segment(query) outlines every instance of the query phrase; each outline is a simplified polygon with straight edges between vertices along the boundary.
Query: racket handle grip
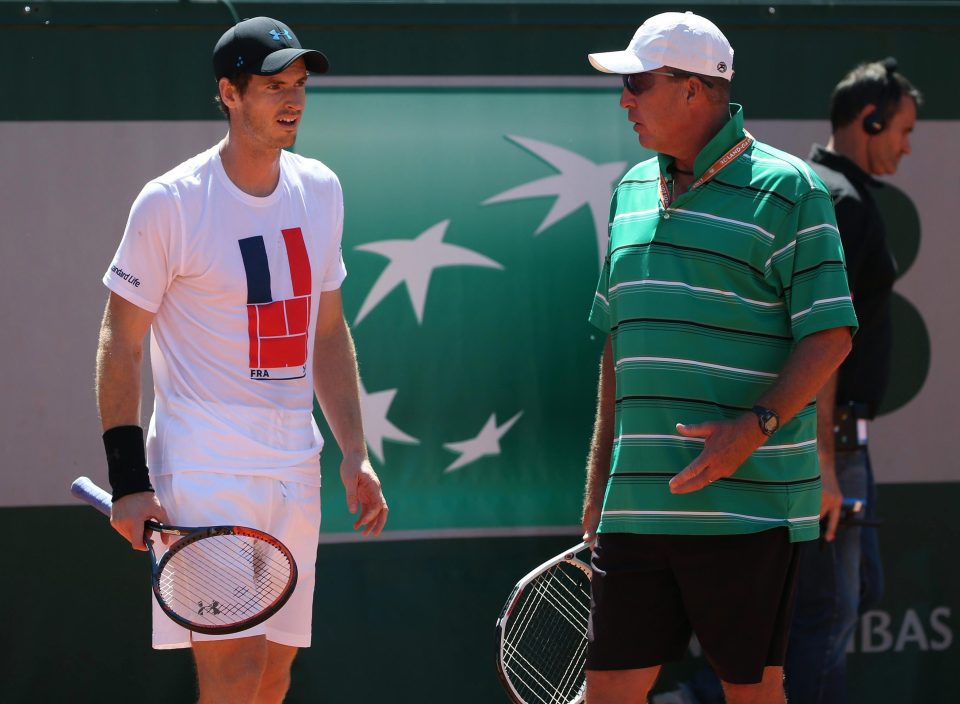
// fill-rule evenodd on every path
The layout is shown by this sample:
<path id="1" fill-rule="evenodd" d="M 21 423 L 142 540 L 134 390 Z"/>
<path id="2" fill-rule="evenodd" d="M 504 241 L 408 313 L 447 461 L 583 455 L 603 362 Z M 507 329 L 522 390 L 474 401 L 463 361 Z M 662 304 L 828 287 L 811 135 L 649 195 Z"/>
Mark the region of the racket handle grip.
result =
<path id="1" fill-rule="evenodd" d="M 110 495 L 91 480 L 85 476 L 81 476 L 74 480 L 71 486 L 71 495 L 86 502 L 104 514 L 109 516 L 111 511 L 112 499 Z"/>

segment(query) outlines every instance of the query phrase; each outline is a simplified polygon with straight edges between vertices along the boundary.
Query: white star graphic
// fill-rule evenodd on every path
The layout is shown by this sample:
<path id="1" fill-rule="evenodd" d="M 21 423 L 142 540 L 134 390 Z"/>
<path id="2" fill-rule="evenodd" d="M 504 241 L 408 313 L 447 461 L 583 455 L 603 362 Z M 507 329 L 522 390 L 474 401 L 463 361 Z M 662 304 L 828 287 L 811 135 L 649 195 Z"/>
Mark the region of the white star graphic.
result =
<path id="1" fill-rule="evenodd" d="M 460 457 L 444 470 L 444 473 L 449 473 L 473 462 L 483 456 L 500 454 L 500 446 L 499 441 L 521 416 L 524 411 L 520 411 L 503 425 L 497 427 L 495 414 L 491 415 L 477 436 L 471 439 L 458 442 L 446 443 L 442 446 L 453 452 L 460 453 Z"/>
<path id="2" fill-rule="evenodd" d="M 450 266 L 473 266 L 503 269 L 501 264 L 470 249 L 441 241 L 451 220 L 445 220 L 428 229 L 412 240 L 387 240 L 358 245 L 355 249 L 373 252 L 388 258 L 390 262 L 379 277 L 365 299 L 354 323 L 355 326 L 395 288 L 402 283 L 406 286 L 418 323 L 422 323 L 424 308 L 431 276 L 435 268 Z"/>
<path id="3" fill-rule="evenodd" d="M 361 381 L 359 388 L 359 396 L 362 420 L 366 442 L 371 452 L 382 465 L 383 461 L 383 439 L 412 444 L 419 444 L 419 440 L 403 432 L 387 419 L 387 414 L 398 389 L 389 389 L 371 393 L 367 393 Z"/>
<path id="4" fill-rule="evenodd" d="M 552 225 L 585 205 L 589 206 L 594 222 L 599 260 L 601 267 L 606 253 L 609 209 L 613 188 L 624 172 L 626 162 L 611 162 L 603 164 L 596 164 L 576 153 L 551 144 L 531 139 L 508 135 L 507 138 L 533 154 L 561 173 L 542 178 L 508 190 L 485 200 L 483 205 L 505 201 L 546 196 L 557 196 L 551 209 L 534 234 L 537 235 Z"/>

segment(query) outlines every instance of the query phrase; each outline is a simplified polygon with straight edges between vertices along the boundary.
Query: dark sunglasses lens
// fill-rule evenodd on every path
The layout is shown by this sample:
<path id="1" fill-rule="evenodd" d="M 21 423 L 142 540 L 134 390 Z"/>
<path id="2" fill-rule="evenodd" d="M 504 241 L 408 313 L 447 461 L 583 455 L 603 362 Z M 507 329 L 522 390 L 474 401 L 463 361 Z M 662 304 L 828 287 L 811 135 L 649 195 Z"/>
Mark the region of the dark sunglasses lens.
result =
<path id="1" fill-rule="evenodd" d="M 636 75 L 632 74 L 622 75 L 623 85 L 631 94 L 638 95 L 640 91 L 638 89 L 635 80 Z"/>

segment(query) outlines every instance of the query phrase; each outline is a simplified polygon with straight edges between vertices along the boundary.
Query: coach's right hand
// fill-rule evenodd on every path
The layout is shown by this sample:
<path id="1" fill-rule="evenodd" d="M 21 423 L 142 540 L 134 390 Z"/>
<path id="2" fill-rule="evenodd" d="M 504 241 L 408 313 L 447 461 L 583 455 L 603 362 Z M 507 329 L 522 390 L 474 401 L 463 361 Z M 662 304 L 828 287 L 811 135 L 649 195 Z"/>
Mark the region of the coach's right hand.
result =
<path id="1" fill-rule="evenodd" d="M 113 528 L 129 541 L 135 550 L 146 551 L 144 540 L 144 524 L 149 518 L 165 524 L 169 521 L 167 515 L 153 491 L 144 491 L 123 496 L 112 504 L 110 522 Z"/>

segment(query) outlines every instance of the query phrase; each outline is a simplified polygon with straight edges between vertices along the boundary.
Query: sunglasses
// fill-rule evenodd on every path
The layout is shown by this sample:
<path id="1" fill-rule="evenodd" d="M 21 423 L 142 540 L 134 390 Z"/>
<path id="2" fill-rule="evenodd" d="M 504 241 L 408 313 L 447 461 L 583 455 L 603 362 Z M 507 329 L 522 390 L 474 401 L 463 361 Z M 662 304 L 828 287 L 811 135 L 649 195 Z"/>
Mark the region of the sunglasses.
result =
<path id="1" fill-rule="evenodd" d="M 679 71 L 668 72 L 664 71 L 649 71 L 640 73 L 621 75 L 624 87 L 633 95 L 639 95 L 653 86 L 653 79 L 646 80 L 642 77 L 657 75 L 666 76 L 674 78 L 697 78 L 709 88 L 713 89 L 713 84 L 708 80 L 698 74 Z"/>

